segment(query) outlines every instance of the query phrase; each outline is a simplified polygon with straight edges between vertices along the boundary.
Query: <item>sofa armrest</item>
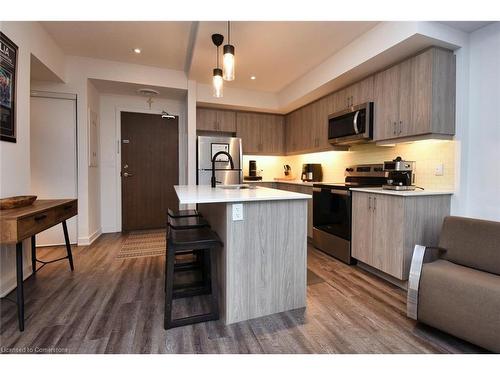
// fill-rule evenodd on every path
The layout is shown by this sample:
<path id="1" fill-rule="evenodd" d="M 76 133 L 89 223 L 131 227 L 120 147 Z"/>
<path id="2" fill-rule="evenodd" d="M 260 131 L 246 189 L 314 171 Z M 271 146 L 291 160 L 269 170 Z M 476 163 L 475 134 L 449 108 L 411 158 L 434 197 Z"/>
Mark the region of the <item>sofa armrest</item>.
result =
<path id="1" fill-rule="evenodd" d="M 418 301 L 418 296 L 420 280 L 423 264 L 432 262 L 440 257 L 440 254 L 445 250 L 434 247 L 427 247 L 420 245 L 415 245 L 411 263 L 408 283 L 407 300 L 407 316 L 417 321 Z"/>

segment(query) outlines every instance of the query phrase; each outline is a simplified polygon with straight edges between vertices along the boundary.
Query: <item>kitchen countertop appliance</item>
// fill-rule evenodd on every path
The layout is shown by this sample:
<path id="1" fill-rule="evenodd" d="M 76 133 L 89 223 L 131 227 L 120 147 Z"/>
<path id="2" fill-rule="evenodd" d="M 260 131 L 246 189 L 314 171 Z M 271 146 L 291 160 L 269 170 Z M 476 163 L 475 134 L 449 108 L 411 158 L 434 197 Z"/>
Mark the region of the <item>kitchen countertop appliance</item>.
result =
<path id="1" fill-rule="evenodd" d="M 244 176 L 244 179 L 248 181 L 258 181 L 262 180 L 262 176 L 259 175 L 259 172 L 257 168 L 257 164 L 255 160 L 250 160 L 249 163 L 249 174 L 248 176 Z"/>
<path id="2" fill-rule="evenodd" d="M 242 161 L 242 154 L 241 139 L 233 137 L 222 137 L 198 136 L 197 141 L 197 185 L 210 185 L 212 173 L 212 158 L 220 151 L 228 152 L 231 156 L 233 163 L 232 169 L 228 156 L 223 154 L 218 155 L 215 161 L 215 173 L 216 183 L 225 185 L 232 184 L 241 184 L 243 180 Z"/>
<path id="3" fill-rule="evenodd" d="M 346 168 L 345 173 L 345 182 L 341 183 L 329 183 L 313 184 L 313 245 L 328 254 L 348 264 L 353 264 L 357 261 L 351 257 L 352 204 L 350 187 L 380 187 L 387 183 L 387 172 L 384 171 L 383 164 L 365 164 L 363 165 L 356 165 Z"/>
<path id="4" fill-rule="evenodd" d="M 307 182 L 318 182 L 322 181 L 322 169 L 321 164 L 303 164 L 302 168 L 301 179 L 302 181 Z"/>
<path id="5" fill-rule="evenodd" d="M 403 160 L 399 155 L 395 160 L 389 161 L 384 162 L 384 169 L 388 174 L 387 180 L 387 184 L 383 184 L 383 189 L 392 190 L 404 191 L 408 191 L 415 190 L 415 169 L 416 163 L 413 161 L 407 161 Z"/>
<path id="6" fill-rule="evenodd" d="M 349 107 L 348 109 L 332 114 L 328 118 L 328 139 L 331 144 L 336 145 L 347 145 L 367 142 L 373 138 L 373 113 L 374 107 L 373 102 L 368 102 L 363 104 Z"/>

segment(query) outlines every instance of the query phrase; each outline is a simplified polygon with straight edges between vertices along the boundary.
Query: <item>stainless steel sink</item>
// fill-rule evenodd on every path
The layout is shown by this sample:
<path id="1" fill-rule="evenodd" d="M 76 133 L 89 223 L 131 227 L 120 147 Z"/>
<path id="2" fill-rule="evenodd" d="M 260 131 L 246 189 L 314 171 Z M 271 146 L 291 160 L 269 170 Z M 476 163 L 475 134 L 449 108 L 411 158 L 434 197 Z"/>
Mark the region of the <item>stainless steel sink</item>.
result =
<path id="1" fill-rule="evenodd" d="M 239 189 L 250 189 L 254 188 L 250 185 L 248 184 L 231 184 L 227 185 L 218 185 L 217 188 L 224 189 L 238 190 Z"/>

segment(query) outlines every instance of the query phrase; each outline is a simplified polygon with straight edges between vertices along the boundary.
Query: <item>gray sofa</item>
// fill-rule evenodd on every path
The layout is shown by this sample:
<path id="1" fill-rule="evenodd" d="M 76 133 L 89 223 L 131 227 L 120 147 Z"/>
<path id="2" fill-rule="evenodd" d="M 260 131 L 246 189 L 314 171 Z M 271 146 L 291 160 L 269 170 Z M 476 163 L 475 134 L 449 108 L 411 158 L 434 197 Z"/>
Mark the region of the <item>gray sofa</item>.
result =
<path id="1" fill-rule="evenodd" d="M 440 236 L 439 246 L 435 248 L 417 245 L 414 251 L 408 285 L 407 316 L 494 352 L 500 353 L 500 222 L 496 222 L 451 216 L 445 218 Z"/>

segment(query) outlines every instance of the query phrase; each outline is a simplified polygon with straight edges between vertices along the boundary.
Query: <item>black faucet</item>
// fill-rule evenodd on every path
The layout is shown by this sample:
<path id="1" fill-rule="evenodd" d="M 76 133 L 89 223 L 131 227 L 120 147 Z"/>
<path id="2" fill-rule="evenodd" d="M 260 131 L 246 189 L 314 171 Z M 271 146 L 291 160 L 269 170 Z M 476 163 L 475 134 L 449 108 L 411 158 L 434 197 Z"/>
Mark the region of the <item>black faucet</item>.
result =
<path id="1" fill-rule="evenodd" d="M 215 169 L 215 165 L 216 159 L 218 156 L 223 154 L 228 156 L 231 167 L 231 170 L 234 170 L 234 165 L 233 160 L 231 156 L 228 152 L 224 151 L 220 151 L 213 155 L 212 160 L 212 168 L 211 187 L 215 189 L 216 185 Z"/>

